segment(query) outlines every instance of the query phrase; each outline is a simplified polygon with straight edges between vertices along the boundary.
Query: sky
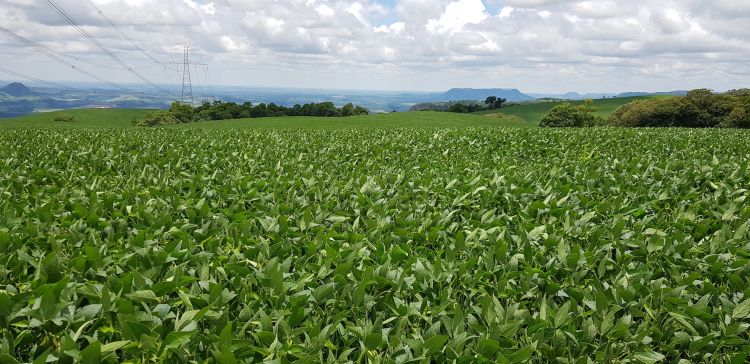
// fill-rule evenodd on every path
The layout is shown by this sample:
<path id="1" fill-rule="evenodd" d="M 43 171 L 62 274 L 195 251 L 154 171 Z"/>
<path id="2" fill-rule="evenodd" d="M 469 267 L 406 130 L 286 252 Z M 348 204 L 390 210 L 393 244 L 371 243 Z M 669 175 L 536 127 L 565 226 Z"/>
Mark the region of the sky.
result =
<path id="1" fill-rule="evenodd" d="M 517 88 L 525 92 L 598 92 L 659 91 L 700 88 L 719 90 L 750 87 L 750 0 L 356 0 L 89 0 L 63 0 L 53 0 L 105 48 L 147 80 L 159 84 L 179 84 L 181 75 L 172 63 L 182 57 L 178 45 L 190 43 L 196 50 L 192 59 L 207 65 L 192 68 L 195 83 L 263 87 L 435 91 L 458 87 L 489 88 Z M 0 26 L 63 54 L 63 58 L 88 73 L 114 83 L 143 82 L 67 23 L 45 0 L 0 0 Z M 90 81 L 94 79 L 0 32 L 0 67 L 49 81 Z M 111 26 L 97 8 L 119 28 Z"/>

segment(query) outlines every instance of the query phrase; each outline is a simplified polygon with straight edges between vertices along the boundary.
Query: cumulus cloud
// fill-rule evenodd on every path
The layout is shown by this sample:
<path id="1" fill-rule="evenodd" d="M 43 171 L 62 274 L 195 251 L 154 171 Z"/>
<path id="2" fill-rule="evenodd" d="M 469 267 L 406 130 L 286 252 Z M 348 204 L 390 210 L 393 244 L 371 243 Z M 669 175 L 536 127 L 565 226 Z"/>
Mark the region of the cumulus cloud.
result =
<path id="1" fill-rule="evenodd" d="M 167 82 L 163 67 L 156 67 L 139 51 L 141 47 L 165 62 L 175 57 L 174 46 L 190 42 L 203 50 L 203 59 L 211 66 L 215 83 L 260 86 L 421 89 L 442 89 L 455 86 L 478 87 L 517 87 L 528 91 L 661 90 L 676 88 L 711 87 L 719 89 L 745 86 L 750 73 L 746 60 L 750 55 L 750 38 L 745 29 L 750 22 L 750 3 L 744 1 L 660 0 L 404 0 L 392 1 L 360 0 L 93 0 L 136 44 L 122 38 L 90 5 L 79 0 L 56 1 L 110 49 L 156 82 Z M 50 46 L 86 64 L 92 72 L 123 82 L 134 81 L 129 73 L 113 70 L 106 57 L 42 2 L 29 0 L 0 0 L 0 24 L 34 41 Z M 0 57 L 7 68 L 51 80 L 80 79 L 79 75 L 7 37 L 0 37 Z"/>
<path id="2" fill-rule="evenodd" d="M 437 19 L 431 19 L 426 26 L 429 31 L 437 33 L 449 33 L 453 34 L 462 31 L 467 24 L 476 24 L 480 23 L 488 17 L 485 11 L 485 7 L 481 0 L 456 0 L 447 5 L 443 14 Z"/>

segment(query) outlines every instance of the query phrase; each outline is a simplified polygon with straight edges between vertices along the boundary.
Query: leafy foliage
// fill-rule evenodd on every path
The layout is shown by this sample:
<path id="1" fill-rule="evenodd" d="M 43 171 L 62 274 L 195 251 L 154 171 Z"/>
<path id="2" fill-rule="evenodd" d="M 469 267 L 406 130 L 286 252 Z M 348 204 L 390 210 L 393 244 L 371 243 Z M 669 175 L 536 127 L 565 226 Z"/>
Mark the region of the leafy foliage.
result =
<path id="1" fill-rule="evenodd" d="M 141 126 L 152 126 L 177 123 L 187 123 L 205 120 L 227 120 L 236 119 L 293 116 L 342 117 L 365 115 L 369 114 L 369 110 L 349 103 L 338 109 L 332 102 L 313 103 L 302 105 L 295 105 L 290 108 L 273 104 L 261 103 L 255 106 L 248 102 L 241 105 L 233 102 L 216 101 L 212 103 L 206 102 L 195 108 L 191 105 L 178 102 L 173 102 L 168 112 L 156 112 L 137 124 Z"/>
<path id="2" fill-rule="evenodd" d="M 153 127 L 153 126 L 164 125 L 176 124 L 180 122 L 180 120 L 172 112 L 162 110 L 149 113 L 145 116 L 143 120 L 133 119 L 133 123 L 138 126 Z"/>
<path id="3" fill-rule="evenodd" d="M 594 115 L 593 112 L 596 111 L 592 108 L 593 100 L 580 105 L 574 105 L 570 103 L 562 103 L 552 108 L 540 121 L 540 127 L 589 127 L 603 124 L 604 120 Z"/>
<path id="4" fill-rule="evenodd" d="M 436 102 L 418 103 L 411 107 L 410 111 L 434 111 L 458 113 L 472 113 L 500 109 L 507 101 L 507 99 L 494 96 L 490 96 L 480 102 L 473 100 L 466 100 L 442 102 Z"/>
<path id="5" fill-rule="evenodd" d="M 716 94 L 708 90 L 700 89 L 689 92 L 686 98 L 675 98 L 639 100 L 625 105 L 612 114 L 608 122 L 613 125 L 628 127 L 686 127 L 703 128 L 714 127 L 737 128 L 750 128 L 750 90 L 735 90 L 720 94 Z"/>
<path id="6" fill-rule="evenodd" d="M 496 96 L 490 96 L 486 98 L 484 102 L 489 110 L 498 109 L 502 108 L 503 107 L 501 106 L 507 102 L 507 98 L 499 98 Z"/>
<path id="7" fill-rule="evenodd" d="M 77 122 L 77 120 L 74 115 L 73 115 L 69 113 L 66 113 L 55 116 L 54 121 L 59 122 Z"/>
<path id="8" fill-rule="evenodd" d="M 235 130 L 6 130 L 0 131 L 0 357 L 1 362 L 252 362 L 381 362 L 386 363 L 473 362 L 745 362 L 750 351 L 750 234 L 748 134 L 724 130 L 647 130 L 611 129 L 562 130 L 486 129 Z"/>

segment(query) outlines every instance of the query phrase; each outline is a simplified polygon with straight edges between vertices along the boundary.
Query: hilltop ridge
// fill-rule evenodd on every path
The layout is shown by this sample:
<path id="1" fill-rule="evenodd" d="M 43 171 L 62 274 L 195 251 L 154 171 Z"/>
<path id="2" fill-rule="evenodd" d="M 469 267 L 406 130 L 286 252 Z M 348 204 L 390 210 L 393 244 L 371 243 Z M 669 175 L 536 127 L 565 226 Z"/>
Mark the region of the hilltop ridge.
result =
<path id="1" fill-rule="evenodd" d="M 13 82 L 2 88 L 0 88 L 0 92 L 2 92 L 8 95 L 16 97 L 33 95 L 36 93 L 23 84 L 18 82 Z"/>

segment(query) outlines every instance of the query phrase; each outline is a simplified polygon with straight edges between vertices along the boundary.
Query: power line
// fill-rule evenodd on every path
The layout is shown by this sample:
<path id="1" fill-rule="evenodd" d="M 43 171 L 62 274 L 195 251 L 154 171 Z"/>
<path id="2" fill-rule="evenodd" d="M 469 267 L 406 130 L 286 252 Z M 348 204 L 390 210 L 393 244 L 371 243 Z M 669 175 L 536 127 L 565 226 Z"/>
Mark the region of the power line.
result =
<path id="1" fill-rule="evenodd" d="M 17 41 L 27 46 L 35 48 L 47 54 L 51 58 L 84 75 L 100 82 L 125 91 L 131 92 L 133 91 L 129 89 L 95 75 L 65 60 L 62 54 L 40 44 L 34 42 L 4 27 L 0 26 L 0 30 Z"/>
<path id="2" fill-rule="evenodd" d="M 209 94 L 209 99 L 214 102 L 216 94 L 213 84 L 212 78 L 207 63 L 203 68 Z M 199 54 L 200 59 L 201 63 L 205 63 L 203 59 L 203 55 Z"/>
<path id="3" fill-rule="evenodd" d="M 144 49 L 140 45 L 134 41 L 123 32 L 110 18 L 105 15 L 101 9 L 94 4 L 91 0 L 86 0 L 109 24 L 113 28 L 125 39 L 129 41 L 133 46 L 141 52 L 148 58 L 154 62 L 161 65 L 161 62 L 155 58 Z"/>
<path id="4" fill-rule="evenodd" d="M 49 81 L 47 81 L 31 76 L 26 75 L 16 72 L 2 68 L 0 68 L 0 72 L 1 72 L 25 79 L 52 86 L 60 88 L 74 90 L 78 90 L 77 88 L 73 88 L 65 85 Z"/>
<path id="5" fill-rule="evenodd" d="M 74 19 L 69 15 L 53 0 L 45 0 L 45 2 L 65 20 L 82 34 L 86 38 L 97 47 L 105 54 L 114 60 L 118 64 L 144 82 L 157 89 L 160 91 L 165 92 L 165 90 L 151 82 L 138 72 L 128 65 L 121 59 L 100 42 L 87 31 Z"/>

